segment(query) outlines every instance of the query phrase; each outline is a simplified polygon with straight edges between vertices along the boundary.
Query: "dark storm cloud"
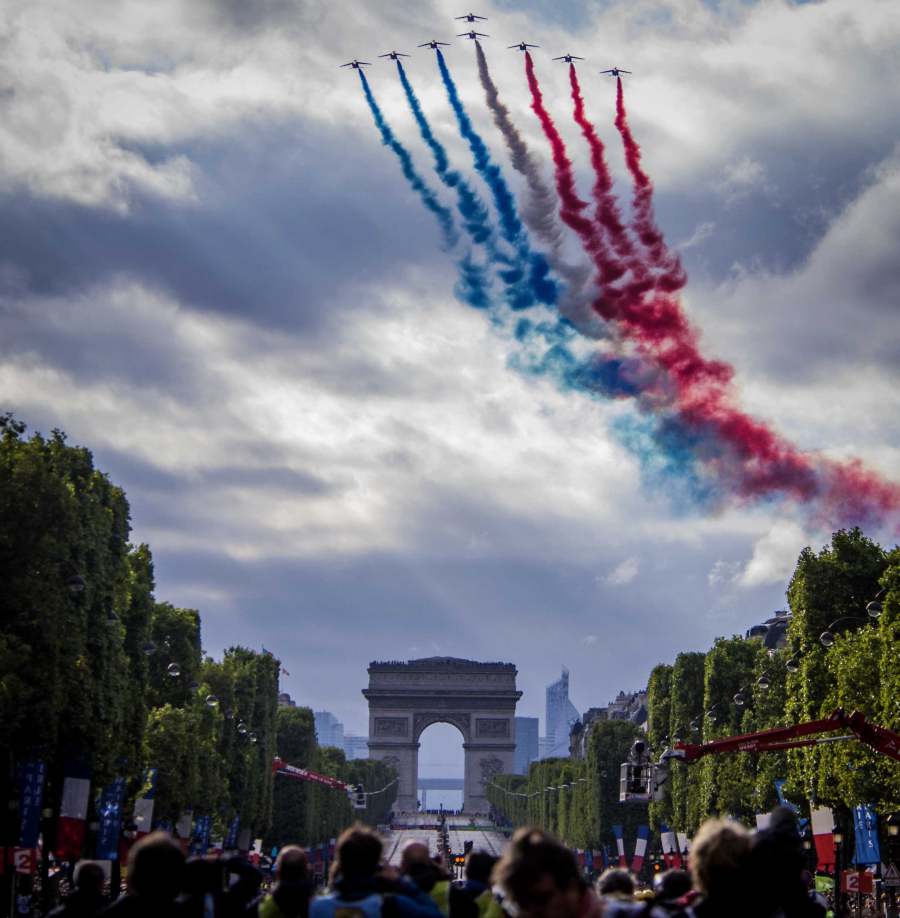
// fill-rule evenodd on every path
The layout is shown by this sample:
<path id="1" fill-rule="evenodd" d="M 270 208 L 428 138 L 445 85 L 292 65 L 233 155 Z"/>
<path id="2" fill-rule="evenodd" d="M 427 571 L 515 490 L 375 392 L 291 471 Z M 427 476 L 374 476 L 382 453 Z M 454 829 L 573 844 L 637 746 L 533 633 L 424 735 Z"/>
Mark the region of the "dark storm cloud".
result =
<path id="1" fill-rule="evenodd" d="M 131 278 L 201 309 L 244 316 L 265 325 L 314 334 L 348 318 L 353 311 L 373 307 L 373 289 L 413 267 L 431 270 L 451 287 L 450 268 L 440 252 L 436 234 L 427 216 L 409 204 L 408 194 L 388 157 L 371 157 L 371 143 L 364 138 L 348 144 L 347 131 L 320 125 L 256 122 L 206 143 L 167 150 L 167 155 L 184 154 L 190 157 L 198 177 L 196 201 L 174 201 L 135 194 L 127 214 L 27 194 L 7 195 L 0 203 L 0 246 L 7 292 L 19 295 L 77 295 L 110 278 Z"/>

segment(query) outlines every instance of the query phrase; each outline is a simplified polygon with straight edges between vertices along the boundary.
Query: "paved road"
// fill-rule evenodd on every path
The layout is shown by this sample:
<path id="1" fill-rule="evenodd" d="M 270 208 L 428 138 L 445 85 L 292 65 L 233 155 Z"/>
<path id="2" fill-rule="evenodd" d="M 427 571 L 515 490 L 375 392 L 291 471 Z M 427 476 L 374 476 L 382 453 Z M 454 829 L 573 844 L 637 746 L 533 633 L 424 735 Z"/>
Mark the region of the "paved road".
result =
<path id="1" fill-rule="evenodd" d="M 464 851 L 465 842 L 472 840 L 474 850 L 484 850 L 496 856 L 500 855 L 507 842 L 502 833 L 496 832 L 487 820 L 478 820 L 473 823 L 469 817 L 461 816 L 449 816 L 447 820 L 451 848 L 454 853 Z M 432 855 L 437 852 L 438 832 L 433 828 L 424 827 L 436 825 L 437 817 L 426 814 L 403 817 L 402 822 L 406 828 L 394 830 L 385 836 L 385 854 L 389 863 L 398 864 L 404 847 L 411 840 L 426 842 Z"/>

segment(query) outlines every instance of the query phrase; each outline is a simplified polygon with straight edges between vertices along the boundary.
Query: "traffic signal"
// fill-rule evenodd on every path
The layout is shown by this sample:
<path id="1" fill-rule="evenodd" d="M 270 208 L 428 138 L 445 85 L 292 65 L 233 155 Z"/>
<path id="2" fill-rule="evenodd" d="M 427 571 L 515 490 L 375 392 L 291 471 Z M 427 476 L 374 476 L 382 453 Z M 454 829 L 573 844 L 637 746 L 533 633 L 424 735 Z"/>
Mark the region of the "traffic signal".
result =
<path id="1" fill-rule="evenodd" d="M 456 854 L 453 859 L 453 863 L 457 866 L 464 866 L 466 860 L 465 855 Z"/>

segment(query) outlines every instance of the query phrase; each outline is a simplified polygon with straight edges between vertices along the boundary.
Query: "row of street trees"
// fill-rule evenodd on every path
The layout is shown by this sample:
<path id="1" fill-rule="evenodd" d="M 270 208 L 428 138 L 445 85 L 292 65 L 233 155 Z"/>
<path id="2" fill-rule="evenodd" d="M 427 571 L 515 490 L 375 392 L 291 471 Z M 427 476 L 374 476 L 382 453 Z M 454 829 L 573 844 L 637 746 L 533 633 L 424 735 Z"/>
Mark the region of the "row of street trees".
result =
<path id="1" fill-rule="evenodd" d="M 147 769 L 156 769 L 154 820 L 172 825 L 188 810 L 212 818 L 212 837 L 222 837 L 237 818 L 246 838 L 270 835 L 307 843 L 326 841 L 351 820 L 348 799 L 336 791 L 304 790 L 309 818 L 273 827 L 273 759 L 286 735 L 278 701 L 279 661 L 271 654 L 233 646 L 217 661 L 202 653 L 200 613 L 155 600 L 152 556 L 148 546 L 129 544 L 129 506 L 124 492 L 95 467 L 89 450 L 68 445 L 62 432 L 26 437 L 24 425 L 7 415 L 0 417 L 0 562 L 4 593 L 0 626 L 0 747 L 5 751 L 2 773 L 4 799 L 18 801 L 16 766 L 35 759 L 47 764 L 44 806 L 56 810 L 66 774 L 90 775 L 92 796 L 121 776 L 128 780 L 124 813 L 131 813 L 130 801 L 148 791 Z M 309 709 L 292 710 L 308 720 L 306 761 L 338 777 L 355 776 L 368 787 L 390 781 L 381 763 L 354 764 L 317 747 Z M 1 844 L 18 845 L 18 815 L 4 806 Z"/>
<path id="2" fill-rule="evenodd" d="M 899 731 L 900 719 L 900 548 L 887 551 L 857 530 L 835 532 L 830 544 L 817 553 L 808 548 L 801 553 L 787 592 L 791 615 L 784 648 L 768 650 L 762 638 L 718 638 L 707 652 L 686 652 L 652 670 L 648 684 L 647 742 L 655 758 L 677 740 L 697 743 L 826 717 L 837 708 L 861 711 L 871 722 Z M 766 812 L 777 803 L 775 779 L 786 779 L 785 794 L 799 805 L 811 800 L 835 808 L 838 816 L 854 805 L 867 803 L 884 816 L 900 809 L 900 765 L 857 742 L 832 743 L 788 752 L 710 756 L 691 766 L 674 764 L 664 799 L 649 805 L 618 804 L 619 763 L 624 762 L 636 728 L 624 723 L 600 721 L 591 727 L 585 763 L 557 760 L 532 764 L 528 777 L 500 776 L 491 790 L 491 802 L 515 824 L 536 823 L 556 831 L 572 845 L 587 847 L 612 843 L 611 825 L 632 825 L 648 820 L 657 830 L 661 824 L 690 835 L 710 815 L 727 814 L 752 824 L 756 813 Z M 546 789 L 570 783 L 573 773 L 579 783 L 562 791 Z"/>

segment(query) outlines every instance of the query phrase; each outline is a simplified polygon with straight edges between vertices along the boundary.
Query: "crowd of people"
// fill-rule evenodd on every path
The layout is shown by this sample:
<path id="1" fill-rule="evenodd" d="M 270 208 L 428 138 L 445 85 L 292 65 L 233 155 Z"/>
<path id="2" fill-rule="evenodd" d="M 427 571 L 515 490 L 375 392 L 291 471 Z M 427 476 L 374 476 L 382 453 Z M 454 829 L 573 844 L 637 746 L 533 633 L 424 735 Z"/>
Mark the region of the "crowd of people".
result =
<path id="1" fill-rule="evenodd" d="M 539 828 L 518 829 L 500 859 L 480 850 L 468 853 L 463 880 L 453 881 L 439 858 L 433 857 L 424 842 L 410 842 L 404 849 L 398 866 L 385 864 L 382 838 L 371 828 L 358 824 L 346 830 L 338 840 L 326 889 L 318 891 L 304 850 L 296 845 L 282 848 L 274 865 L 274 883 L 267 885 L 261 872 L 242 859 L 184 858 L 181 849 L 166 833 L 153 833 L 134 845 L 129 856 L 126 892 L 110 905 L 104 899 L 104 871 L 94 862 L 83 862 L 75 872 L 73 893 L 51 915 L 61 918 L 162 918 L 420 918 L 700 918 L 825 918 L 827 905 L 810 892 L 803 852 L 792 813 L 779 809 L 767 829 L 753 833 L 734 821 L 711 820 L 699 829 L 690 852 L 690 871 L 672 869 L 658 876 L 654 890 L 639 890 L 631 873 L 617 867 L 604 872 L 594 885 L 585 877 L 570 849 Z"/>

